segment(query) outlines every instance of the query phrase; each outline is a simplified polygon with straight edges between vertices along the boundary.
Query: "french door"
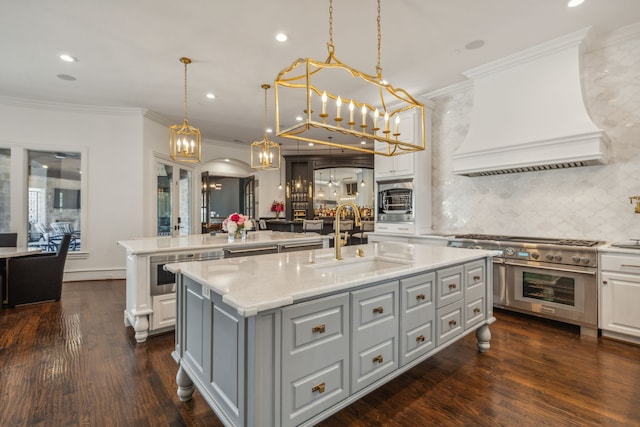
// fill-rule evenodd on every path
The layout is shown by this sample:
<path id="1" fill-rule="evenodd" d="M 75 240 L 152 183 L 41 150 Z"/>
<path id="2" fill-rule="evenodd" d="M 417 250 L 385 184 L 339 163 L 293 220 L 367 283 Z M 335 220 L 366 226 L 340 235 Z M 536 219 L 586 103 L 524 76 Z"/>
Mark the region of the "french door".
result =
<path id="1" fill-rule="evenodd" d="M 187 235 L 192 233 L 193 224 L 192 217 L 193 171 L 190 169 L 176 163 L 162 160 L 157 160 L 156 166 L 157 192 L 156 204 L 157 208 L 157 236 L 168 236 Z"/>

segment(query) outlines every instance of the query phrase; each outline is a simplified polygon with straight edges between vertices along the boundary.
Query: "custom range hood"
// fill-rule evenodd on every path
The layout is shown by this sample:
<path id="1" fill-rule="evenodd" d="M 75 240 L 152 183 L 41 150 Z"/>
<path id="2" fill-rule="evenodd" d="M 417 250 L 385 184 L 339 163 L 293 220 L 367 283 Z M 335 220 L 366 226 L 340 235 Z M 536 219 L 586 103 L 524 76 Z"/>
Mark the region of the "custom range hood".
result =
<path id="1" fill-rule="evenodd" d="M 474 80 L 474 103 L 470 129 L 465 140 L 453 155 L 453 173 L 468 176 L 490 175 L 601 164 L 607 164 L 608 139 L 604 131 L 597 128 L 588 115 L 583 100 L 580 73 L 581 51 L 590 29 L 585 29 L 519 53 L 465 72 L 465 76 Z"/>

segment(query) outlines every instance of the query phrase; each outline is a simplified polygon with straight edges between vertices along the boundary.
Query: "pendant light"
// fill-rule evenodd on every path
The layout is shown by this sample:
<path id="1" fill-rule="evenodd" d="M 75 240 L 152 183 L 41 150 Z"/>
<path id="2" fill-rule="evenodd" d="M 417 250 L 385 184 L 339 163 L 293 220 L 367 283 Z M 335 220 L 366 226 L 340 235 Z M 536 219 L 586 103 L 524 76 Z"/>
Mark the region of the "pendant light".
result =
<path id="1" fill-rule="evenodd" d="M 261 86 L 264 90 L 264 119 L 263 126 L 264 134 L 262 140 L 253 142 L 251 145 L 251 168 L 259 170 L 276 170 L 280 169 L 280 164 L 281 152 L 280 145 L 270 140 L 267 135 L 267 90 L 271 87 L 268 83 Z"/>
<path id="2" fill-rule="evenodd" d="M 179 59 L 184 65 L 184 120 L 182 124 L 178 125 L 174 125 L 170 127 L 170 138 L 169 145 L 170 155 L 173 160 L 180 162 L 200 162 L 201 158 L 201 137 L 200 130 L 190 125 L 187 116 L 187 66 L 192 62 L 190 58 L 183 57 Z"/>

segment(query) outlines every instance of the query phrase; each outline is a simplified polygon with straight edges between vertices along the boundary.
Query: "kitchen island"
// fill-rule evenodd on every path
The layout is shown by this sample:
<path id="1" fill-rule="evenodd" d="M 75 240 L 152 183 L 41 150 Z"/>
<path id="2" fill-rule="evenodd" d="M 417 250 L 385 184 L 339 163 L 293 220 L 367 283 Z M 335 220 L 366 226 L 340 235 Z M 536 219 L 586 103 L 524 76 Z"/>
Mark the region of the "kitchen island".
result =
<path id="1" fill-rule="evenodd" d="M 177 263 L 164 266 L 177 275 L 177 305 L 176 346 L 173 356 L 179 366 L 176 379 L 181 400 L 190 400 L 195 385 L 224 424 L 236 426 L 278 426 L 313 425 L 351 403 L 470 333 L 475 332 L 481 353 L 489 349 L 489 326 L 494 320 L 492 306 L 492 252 L 391 242 L 341 248 L 343 260 L 337 261 L 333 250 L 326 249 L 191 263 Z"/>
<path id="2" fill-rule="evenodd" d="M 264 231 L 252 231 L 247 233 L 245 239 L 236 239 L 231 243 L 225 233 L 180 236 L 176 237 L 167 236 L 117 241 L 118 244 L 126 249 L 126 308 L 124 312 L 124 324 L 134 328 L 136 341 L 140 343 L 145 341 L 149 335 L 169 331 L 174 328 L 176 311 L 175 282 L 173 275 L 165 272 L 162 267 L 166 263 L 181 260 L 195 260 L 229 258 L 242 256 L 320 248 L 329 246 L 330 237 L 312 233 L 295 233 Z"/>

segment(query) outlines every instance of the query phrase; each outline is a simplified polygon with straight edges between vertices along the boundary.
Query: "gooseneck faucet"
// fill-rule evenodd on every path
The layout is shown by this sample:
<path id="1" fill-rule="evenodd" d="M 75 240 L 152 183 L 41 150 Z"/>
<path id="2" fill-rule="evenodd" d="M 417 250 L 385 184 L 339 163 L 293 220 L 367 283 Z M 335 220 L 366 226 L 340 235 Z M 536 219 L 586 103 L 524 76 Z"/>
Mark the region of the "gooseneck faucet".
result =
<path id="1" fill-rule="evenodd" d="M 341 253 L 341 246 L 345 245 L 348 239 L 348 232 L 345 232 L 346 235 L 344 240 L 344 242 L 340 236 L 340 219 L 342 210 L 349 205 L 353 209 L 355 218 L 355 226 L 360 226 L 360 217 L 359 210 L 357 206 L 354 202 L 343 202 L 336 208 L 335 213 L 335 239 L 334 243 L 335 253 L 335 260 L 342 260 Z"/>

